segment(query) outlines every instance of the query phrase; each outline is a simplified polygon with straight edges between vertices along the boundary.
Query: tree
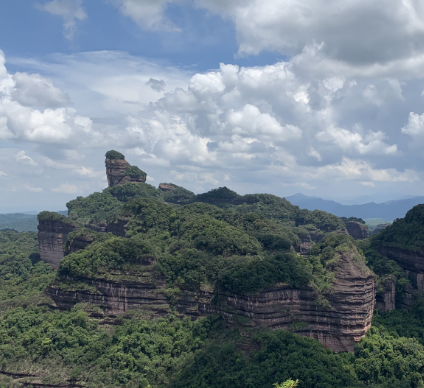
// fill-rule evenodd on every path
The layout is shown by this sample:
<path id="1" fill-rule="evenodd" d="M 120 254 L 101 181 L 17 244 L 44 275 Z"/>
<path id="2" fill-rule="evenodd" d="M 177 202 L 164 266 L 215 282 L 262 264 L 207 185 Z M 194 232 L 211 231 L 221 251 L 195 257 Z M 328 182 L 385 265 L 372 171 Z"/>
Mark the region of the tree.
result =
<path id="1" fill-rule="evenodd" d="M 279 383 L 275 383 L 274 386 L 276 388 L 295 388 L 298 386 L 299 380 L 293 381 L 295 380 L 290 379 L 280 384 Z"/>

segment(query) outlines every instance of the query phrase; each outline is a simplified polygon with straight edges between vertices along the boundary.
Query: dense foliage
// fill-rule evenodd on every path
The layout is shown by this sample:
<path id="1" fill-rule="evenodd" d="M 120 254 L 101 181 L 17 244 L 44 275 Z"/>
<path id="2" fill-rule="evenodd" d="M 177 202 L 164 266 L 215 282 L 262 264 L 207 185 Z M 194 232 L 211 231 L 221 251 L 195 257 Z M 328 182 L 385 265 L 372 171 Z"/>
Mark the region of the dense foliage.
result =
<path id="1" fill-rule="evenodd" d="M 50 282 L 54 274 L 49 265 L 39 260 L 37 234 L 33 232 L 24 232 L 18 233 L 11 231 L 0 231 L 0 314 L 11 307 L 36 303 L 47 284 Z"/>
<path id="2" fill-rule="evenodd" d="M 375 314 L 373 327 L 357 346 L 354 354 L 335 354 L 313 339 L 300 337 L 292 332 L 260 330 L 244 326 L 228 328 L 222 318 L 212 316 L 193 321 L 172 314 L 165 318 L 155 318 L 146 310 L 131 311 L 113 323 L 97 318 L 102 315 L 98 307 L 80 303 L 66 313 L 42 307 L 41 292 L 55 274 L 48 265 L 38 260 L 36 233 L 0 232 L 0 234 L 0 387 L 16 386 L 12 380 L 1 372 L 34 374 L 40 377 L 21 380 L 63 385 L 68 380 L 80 380 L 86 387 L 194 387 L 198 388 L 277 387 L 298 382 L 297 388 L 393 388 L 424 388 L 424 299 L 418 294 L 412 310 Z M 196 202 L 184 206 L 163 204 L 164 193 L 148 185 L 123 185 L 113 196 L 109 190 L 69 202 L 70 221 L 84 224 L 107 220 L 115 226 L 123 219 L 127 225 L 127 239 L 82 228 L 68 235 L 67 246 L 75 237 L 91 235 L 94 241 L 89 247 L 63 258 L 56 281 L 69 277 L 112 277 L 145 274 L 147 269 L 168 275 L 170 289 L 200 287 L 206 282 L 229 292 L 250 293 L 263 289 L 276 282 L 286 282 L 295 287 L 310 284 L 322 295 L 330 291 L 334 273 L 345 255 L 354 255 L 359 267 L 366 271 L 364 256 L 380 280 L 390 275 L 398 278 L 398 285 L 407 280 L 399 266 L 378 254 L 371 239 L 354 242 L 351 237 L 331 232 L 343 227 L 342 220 L 326 213 L 304 211 L 275 196 L 261 195 L 250 196 L 246 201 L 236 202 L 214 205 Z M 308 259 L 294 252 L 302 240 L 321 239 L 312 248 Z M 410 217 L 403 233 L 412 225 L 420 233 L 420 218 Z M 43 213 L 41 219 L 47 221 L 59 220 L 55 214 Z M 415 236 L 411 245 L 419 246 Z"/>
<path id="3" fill-rule="evenodd" d="M 382 246 L 393 247 L 416 251 L 421 251 L 424 246 L 424 204 L 420 204 L 409 210 L 404 218 L 397 219 L 389 226 L 382 230 L 379 234 L 374 237 L 373 242 L 375 246 Z"/>
<path id="4" fill-rule="evenodd" d="M 357 222 L 365 225 L 366 223 L 362 218 L 354 217 L 340 217 L 345 223 L 348 222 Z"/>
<path id="5" fill-rule="evenodd" d="M 125 175 L 130 177 L 132 178 L 143 179 L 145 180 L 147 176 L 147 174 L 136 166 L 131 166 L 127 168 L 125 172 Z"/>
<path id="6" fill-rule="evenodd" d="M 107 152 L 106 153 L 105 155 L 106 159 L 125 159 L 125 156 L 121 153 L 117 151 L 113 150 L 111 150 Z"/>

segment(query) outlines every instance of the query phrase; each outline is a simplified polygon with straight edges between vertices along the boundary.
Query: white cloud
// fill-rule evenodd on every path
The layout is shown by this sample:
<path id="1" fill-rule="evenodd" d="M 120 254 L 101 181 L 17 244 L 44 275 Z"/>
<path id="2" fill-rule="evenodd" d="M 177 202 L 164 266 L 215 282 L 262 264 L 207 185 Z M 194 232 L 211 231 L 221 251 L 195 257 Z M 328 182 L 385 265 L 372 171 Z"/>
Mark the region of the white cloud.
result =
<path id="1" fill-rule="evenodd" d="M 278 51 L 286 55 L 295 55 L 300 53 L 303 48 L 316 42 L 322 44 L 327 57 L 337 61 L 359 66 L 377 63 L 381 64 L 400 59 L 408 59 L 424 51 L 424 8 L 420 2 L 409 0 L 398 2 L 390 2 L 390 6 L 383 0 L 371 2 L 364 0 L 346 1 L 342 3 L 336 0 L 245 0 L 224 2 L 220 0 L 197 0 L 197 5 L 218 13 L 234 21 L 240 54 L 256 54 L 264 50 Z"/>
<path id="2" fill-rule="evenodd" d="M 410 135 L 414 137 L 417 136 L 424 134 L 424 114 L 420 115 L 413 112 L 409 112 L 408 122 L 406 126 L 405 126 L 401 129 L 402 133 Z"/>
<path id="3" fill-rule="evenodd" d="M 0 177 L 3 176 L 7 176 L 7 174 L 2 171 L 0 171 Z"/>
<path id="4" fill-rule="evenodd" d="M 375 187 L 375 184 L 372 182 L 367 182 L 363 181 L 365 182 L 360 182 L 361 185 L 369 187 Z"/>
<path id="5" fill-rule="evenodd" d="M 38 187 L 35 187 L 31 185 L 28 184 L 24 186 L 26 190 L 30 191 L 31 192 L 39 193 L 43 192 L 43 189 Z"/>
<path id="6" fill-rule="evenodd" d="M 53 15 L 61 16 L 64 20 L 63 25 L 63 32 L 66 39 L 73 40 L 76 29 L 76 21 L 79 20 L 81 21 L 87 18 L 87 15 L 82 7 L 82 0 L 54 0 L 43 4 L 37 4 L 37 8 L 47 12 Z"/>
<path id="7" fill-rule="evenodd" d="M 419 178 L 416 172 L 412 170 L 406 170 L 403 172 L 398 171 L 395 169 L 374 169 L 369 162 L 361 160 L 353 160 L 346 157 L 343 157 L 341 162 L 335 164 L 323 166 L 317 168 L 317 174 L 322 178 L 326 177 L 336 179 L 342 179 L 360 181 L 397 182 L 409 182 L 418 181 Z"/>
<path id="8" fill-rule="evenodd" d="M 311 146 L 308 152 L 308 155 L 315 158 L 320 162 L 322 161 L 322 157 L 321 154 L 312 147 Z"/>
<path id="9" fill-rule="evenodd" d="M 389 145 L 383 142 L 383 140 L 386 136 L 382 131 L 374 132 L 370 132 L 364 136 L 357 132 L 351 132 L 345 129 L 332 126 L 325 131 L 319 132 L 316 136 L 318 140 L 325 142 L 331 142 L 339 147 L 343 150 L 349 152 L 356 152 L 360 154 L 388 154 L 386 155 L 395 154 L 398 150 L 397 145 Z"/>
<path id="10" fill-rule="evenodd" d="M 115 0 L 114 2 L 119 8 L 122 14 L 129 17 L 141 27 L 147 30 L 151 30 L 178 31 L 171 21 L 164 16 L 165 11 L 168 3 L 172 3 L 176 1 L 170 0 Z"/>
<path id="11" fill-rule="evenodd" d="M 17 72 L 12 77 L 15 83 L 15 87 L 11 94 L 13 99 L 22 105 L 30 107 L 42 107 L 53 108 L 66 106 L 70 106 L 70 99 L 69 95 L 53 85 L 52 81 L 45 78 L 38 74 L 30 74 Z"/>
<path id="12" fill-rule="evenodd" d="M 57 187 L 52 189 L 53 192 L 63 193 L 70 194 L 77 194 L 79 191 L 78 187 L 75 185 L 67 183 L 64 183 Z"/>
<path id="13" fill-rule="evenodd" d="M 38 165 L 32 158 L 27 155 L 26 154 L 24 150 L 21 151 L 20 151 L 15 155 L 15 159 L 20 162 L 33 166 L 37 166 Z"/>

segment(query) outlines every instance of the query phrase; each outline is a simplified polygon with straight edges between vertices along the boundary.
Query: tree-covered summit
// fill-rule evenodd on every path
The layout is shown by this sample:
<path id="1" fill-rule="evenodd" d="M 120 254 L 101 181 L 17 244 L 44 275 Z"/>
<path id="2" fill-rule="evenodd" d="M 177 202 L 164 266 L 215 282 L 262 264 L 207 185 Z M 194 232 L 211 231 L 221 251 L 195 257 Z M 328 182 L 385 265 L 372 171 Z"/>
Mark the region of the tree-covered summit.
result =
<path id="1" fill-rule="evenodd" d="M 117 151 L 113 150 L 107 151 L 105 155 L 106 159 L 115 159 L 120 160 L 125 159 L 125 156 L 121 153 Z"/>

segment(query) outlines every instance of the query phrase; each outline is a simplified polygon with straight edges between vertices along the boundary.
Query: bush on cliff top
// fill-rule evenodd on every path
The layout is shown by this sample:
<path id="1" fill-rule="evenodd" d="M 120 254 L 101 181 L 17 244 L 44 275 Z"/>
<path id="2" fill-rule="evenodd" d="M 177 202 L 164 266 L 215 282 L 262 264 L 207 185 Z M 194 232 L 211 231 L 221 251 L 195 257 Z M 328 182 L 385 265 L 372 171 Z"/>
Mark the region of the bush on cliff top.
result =
<path id="1" fill-rule="evenodd" d="M 73 221 L 69 218 L 56 212 L 45 211 L 41 211 L 37 216 L 38 221 L 58 221 L 69 224 Z"/>
<path id="2" fill-rule="evenodd" d="M 125 156 L 121 153 L 117 151 L 113 150 L 107 151 L 105 155 L 107 159 L 125 159 Z"/>

